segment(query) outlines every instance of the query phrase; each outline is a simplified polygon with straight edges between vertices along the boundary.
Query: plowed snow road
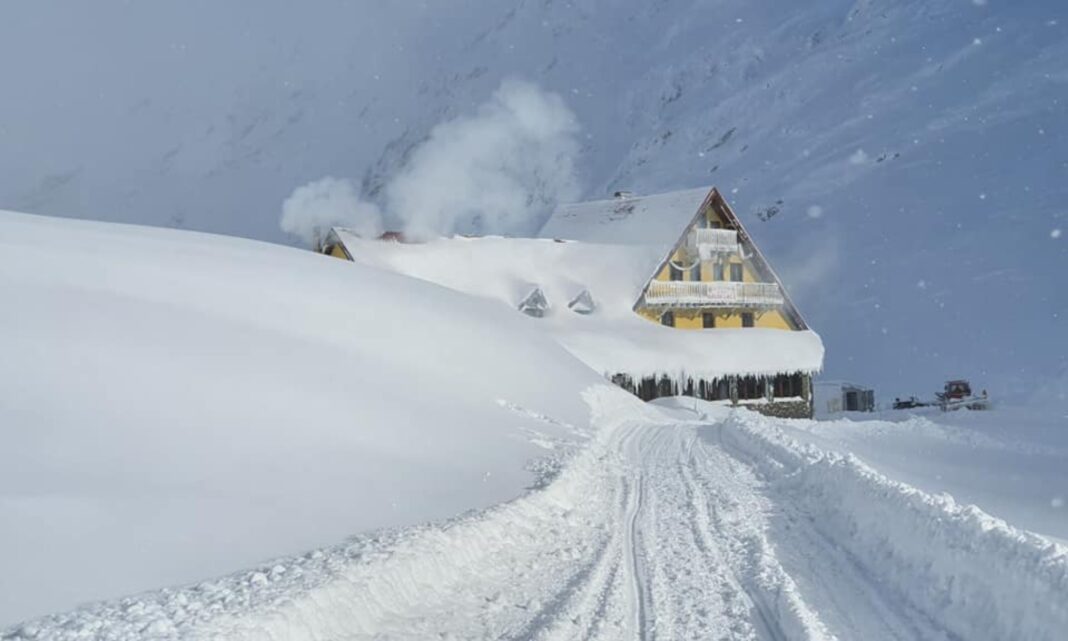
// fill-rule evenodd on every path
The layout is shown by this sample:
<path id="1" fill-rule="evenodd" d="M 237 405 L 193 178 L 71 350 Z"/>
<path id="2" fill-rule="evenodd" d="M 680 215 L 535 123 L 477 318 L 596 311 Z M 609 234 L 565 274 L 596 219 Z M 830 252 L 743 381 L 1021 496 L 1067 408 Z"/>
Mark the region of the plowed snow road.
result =
<path id="1" fill-rule="evenodd" d="M 288 637 L 311 631 L 315 638 L 698 639 L 774 640 L 797 639 L 946 639 L 952 637 L 870 577 L 859 562 L 819 532 L 805 514 L 782 499 L 745 458 L 723 443 L 722 424 L 655 424 L 632 421 L 612 433 L 600 455 L 556 483 L 575 487 L 557 488 L 428 534 L 429 539 L 349 574 L 348 581 L 326 587 L 278 620 Z M 257 637 L 264 629 L 257 625 L 243 631 Z"/>
<path id="2" fill-rule="evenodd" d="M 514 501 L 437 524 L 363 538 L 216 581 L 98 605 L 40 620 L 6 634 L 5 638 L 382 639 L 694 639 L 781 641 L 843 640 L 1055 640 L 1068 628 L 1068 550 L 944 497 L 933 497 L 885 478 L 855 460 L 792 443 L 770 418 L 710 408 L 711 417 L 623 402 L 614 391 L 590 395 L 600 429 L 545 486 Z"/>

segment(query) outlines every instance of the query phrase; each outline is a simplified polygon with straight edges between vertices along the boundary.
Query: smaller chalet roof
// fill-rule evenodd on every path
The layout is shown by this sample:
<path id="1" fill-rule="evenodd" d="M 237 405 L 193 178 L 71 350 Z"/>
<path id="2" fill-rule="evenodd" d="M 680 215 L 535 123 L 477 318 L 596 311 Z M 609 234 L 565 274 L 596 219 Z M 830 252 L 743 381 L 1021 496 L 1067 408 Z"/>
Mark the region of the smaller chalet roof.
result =
<path id="1" fill-rule="evenodd" d="M 644 245 L 602 244 L 522 238 L 482 237 L 441 238 L 420 244 L 364 239 L 344 229 L 333 230 L 355 262 L 425 280 L 478 297 L 496 300 L 519 313 L 520 304 L 536 289 L 543 293 L 548 306 L 541 317 L 527 319 L 537 329 L 548 332 L 566 349 L 600 374 L 626 373 L 637 379 L 659 374 L 686 375 L 710 379 L 739 374 L 760 375 L 818 371 L 822 368 L 823 344 L 815 332 L 756 328 L 701 330 L 685 330 L 665 327 L 644 319 L 633 311 L 633 305 L 663 256 L 662 247 Z M 593 303 L 591 313 L 580 313 L 568 305 L 586 291 Z"/>
<path id="2" fill-rule="evenodd" d="M 670 246 L 677 241 L 682 230 L 695 216 L 705 201 L 713 192 L 712 186 L 645 196 L 628 195 L 612 199 L 560 205 L 542 228 L 540 237 L 614 244 Z"/>

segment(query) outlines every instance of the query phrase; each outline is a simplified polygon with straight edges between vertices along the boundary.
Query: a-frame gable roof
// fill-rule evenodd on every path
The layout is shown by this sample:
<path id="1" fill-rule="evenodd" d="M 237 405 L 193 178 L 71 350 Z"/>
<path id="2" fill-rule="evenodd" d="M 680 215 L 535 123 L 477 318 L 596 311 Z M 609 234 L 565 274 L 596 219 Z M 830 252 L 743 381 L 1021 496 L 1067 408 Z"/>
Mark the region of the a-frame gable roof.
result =
<path id="1" fill-rule="evenodd" d="M 675 240 L 647 281 L 635 303 L 635 307 L 640 305 L 652 281 L 674 254 L 685 242 L 690 231 L 705 214 L 707 209 L 711 208 L 726 222 L 728 227 L 737 231 L 739 242 L 746 254 L 746 258 L 763 282 L 770 282 L 776 284 L 784 299 L 783 312 L 799 330 L 809 329 L 807 324 L 794 303 L 778 275 L 764 256 L 745 228 L 741 221 L 717 189 L 713 187 L 708 190 L 698 206 L 681 226 L 674 226 Z M 666 225 L 678 218 L 678 212 L 670 211 L 660 224 Z M 688 200 L 697 190 L 674 193 L 684 194 Z"/>
<path id="2" fill-rule="evenodd" d="M 668 245 L 675 241 L 679 230 L 694 218 L 713 188 L 702 187 L 694 189 L 644 196 L 625 196 L 614 199 L 559 205 L 542 229 L 540 237 L 609 244 Z"/>

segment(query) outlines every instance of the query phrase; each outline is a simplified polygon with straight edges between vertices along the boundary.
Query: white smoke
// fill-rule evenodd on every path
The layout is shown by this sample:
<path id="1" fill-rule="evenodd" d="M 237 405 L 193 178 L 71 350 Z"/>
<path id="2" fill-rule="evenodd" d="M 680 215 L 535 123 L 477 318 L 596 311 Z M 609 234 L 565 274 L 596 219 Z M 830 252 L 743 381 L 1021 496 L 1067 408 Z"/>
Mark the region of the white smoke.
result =
<path id="1" fill-rule="evenodd" d="M 409 236 L 418 237 L 459 233 L 488 234 L 527 234 L 535 232 L 558 202 L 574 200 L 580 193 L 574 164 L 579 148 L 576 138 L 579 128 L 576 118 L 560 97 L 525 81 L 507 80 L 472 114 L 438 124 L 384 189 L 385 215 Z M 283 207 L 282 229 L 315 243 L 316 234 L 333 224 L 354 227 L 361 235 L 381 232 L 382 216 L 375 206 L 360 200 L 351 182 L 325 179 L 297 189 Z"/>
<path id="2" fill-rule="evenodd" d="M 280 227 L 284 231 L 300 238 L 309 245 L 318 246 L 332 226 L 342 226 L 353 229 L 359 234 L 369 237 L 376 237 L 382 233 L 382 217 L 377 205 L 360 200 L 353 184 L 349 180 L 326 177 L 296 189 L 283 203 Z"/>
<path id="3" fill-rule="evenodd" d="M 404 222 L 406 232 L 418 235 L 461 231 L 475 233 L 509 233 L 533 231 L 558 201 L 575 199 L 579 195 L 573 162 L 579 148 L 575 138 L 578 128 L 576 119 L 558 95 L 547 93 L 530 83 L 507 80 L 475 114 L 438 125 L 424 144 L 414 153 L 408 166 L 387 185 L 386 195 L 390 213 Z"/>

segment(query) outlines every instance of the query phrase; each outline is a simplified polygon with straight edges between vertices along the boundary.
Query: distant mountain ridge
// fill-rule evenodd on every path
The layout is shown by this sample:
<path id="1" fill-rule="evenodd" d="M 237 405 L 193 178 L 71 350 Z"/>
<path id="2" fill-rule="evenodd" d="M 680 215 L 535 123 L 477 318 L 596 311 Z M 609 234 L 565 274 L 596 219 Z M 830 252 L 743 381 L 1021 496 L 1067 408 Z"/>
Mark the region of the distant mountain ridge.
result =
<path id="1" fill-rule="evenodd" d="M 1068 10 L 1056 0 L 1017 3 L 956 0 L 828 0 L 801 2 L 546 0 L 542 2 L 470 0 L 417 9 L 323 1 L 309 6 L 266 2 L 255 11 L 182 2 L 130 7 L 117 1 L 70 8 L 62 17 L 31 3 L 6 8 L 0 40 L 0 66 L 16 99 L 0 105 L 0 207 L 215 231 L 286 242 L 276 225 L 280 203 L 294 187 L 326 175 L 354 177 L 372 197 L 435 123 L 473 108 L 506 77 L 524 77 L 564 96 L 583 124 L 582 176 L 591 199 L 621 188 L 644 193 L 715 183 L 730 198 L 827 345 L 827 374 L 874 385 L 881 397 L 932 392 L 944 377 L 968 376 L 997 396 L 1023 398 L 1035 383 L 1063 371 L 1068 362 L 1060 333 L 1068 311 L 1061 274 L 1068 270 L 1068 240 L 1056 231 L 1068 227 L 1068 70 Z M 37 44 L 43 32 L 61 44 L 43 51 Z"/>

